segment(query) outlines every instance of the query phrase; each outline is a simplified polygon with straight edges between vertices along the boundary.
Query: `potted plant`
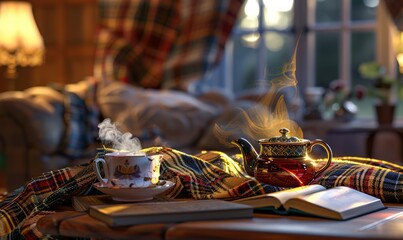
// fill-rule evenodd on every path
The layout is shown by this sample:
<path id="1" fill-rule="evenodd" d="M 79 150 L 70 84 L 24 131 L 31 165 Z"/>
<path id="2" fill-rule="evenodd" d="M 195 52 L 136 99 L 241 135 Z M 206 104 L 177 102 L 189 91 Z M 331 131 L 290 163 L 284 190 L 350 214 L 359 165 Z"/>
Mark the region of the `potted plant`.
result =
<path id="1" fill-rule="evenodd" d="M 354 97 L 357 101 L 362 99 L 366 93 L 366 88 L 361 85 L 356 85 L 354 89 L 350 90 L 346 87 L 343 81 L 339 79 L 332 81 L 329 86 L 325 93 L 324 98 L 324 106 L 332 112 L 332 117 L 336 120 L 349 121 L 353 120 L 358 110 L 357 105 L 352 101 Z"/>
<path id="2" fill-rule="evenodd" d="M 397 85 L 397 79 L 386 75 L 386 71 L 384 67 L 380 65 L 375 62 L 368 62 L 360 64 L 359 68 L 359 72 L 362 77 L 373 81 L 372 86 L 368 90 L 368 94 L 376 99 L 375 107 L 377 116 L 378 124 L 391 124 L 393 121 L 396 106 L 395 105 L 395 93 Z"/>

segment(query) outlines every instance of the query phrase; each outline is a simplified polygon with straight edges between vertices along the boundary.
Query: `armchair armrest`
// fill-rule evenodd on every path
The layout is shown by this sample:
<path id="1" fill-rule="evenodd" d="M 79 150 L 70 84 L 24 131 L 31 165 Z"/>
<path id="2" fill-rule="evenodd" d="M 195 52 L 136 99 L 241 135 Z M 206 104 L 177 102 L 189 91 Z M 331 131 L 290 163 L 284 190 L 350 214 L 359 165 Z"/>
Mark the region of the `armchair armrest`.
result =
<path id="1" fill-rule="evenodd" d="M 42 87 L 36 87 L 23 91 L 5 92 L 0 94 L 0 153 L 4 156 L 6 171 L 6 186 L 8 190 L 12 190 L 38 174 L 38 170 L 43 164 L 38 156 L 55 152 L 59 146 L 64 132 L 63 107 L 63 96 L 58 92 L 50 88 Z"/>
<path id="2" fill-rule="evenodd" d="M 50 88 L 44 87 L 35 87 L 22 92 L 7 92 L 0 94 L 0 119 L 8 119 L 14 123 L 14 127 L 20 128 L 23 135 L 19 136 L 6 136 L 9 137 L 18 137 L 26 140 L 27 144 L 38 148 L 42 151 L 48 153 L 54 152 L 58 147 L 64 131 L 63 108 L 63 96 L 58 92 Z M 8 128 L 4 124 L 2 128 Z"/>

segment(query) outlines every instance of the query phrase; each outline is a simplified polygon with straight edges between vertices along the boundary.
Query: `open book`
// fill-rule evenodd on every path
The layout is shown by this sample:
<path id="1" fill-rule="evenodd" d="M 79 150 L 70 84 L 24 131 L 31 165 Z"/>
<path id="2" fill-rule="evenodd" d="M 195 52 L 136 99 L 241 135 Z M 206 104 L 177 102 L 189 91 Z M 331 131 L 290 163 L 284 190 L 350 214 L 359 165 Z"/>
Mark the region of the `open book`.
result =
<path id="1" fill-rule="evenodd" d="M 340 186 L 328 189 L 320 185 L 308 185 L 272 193 L 235 200 L 234 202 L 250 205 L 256 209 L 265 211 L 267 210 L 282 214 L 297 213 L 339 220 L 343 220 L 362 215 L 385 208 L 381 200 L 375 197 L 345 186 Z"/>

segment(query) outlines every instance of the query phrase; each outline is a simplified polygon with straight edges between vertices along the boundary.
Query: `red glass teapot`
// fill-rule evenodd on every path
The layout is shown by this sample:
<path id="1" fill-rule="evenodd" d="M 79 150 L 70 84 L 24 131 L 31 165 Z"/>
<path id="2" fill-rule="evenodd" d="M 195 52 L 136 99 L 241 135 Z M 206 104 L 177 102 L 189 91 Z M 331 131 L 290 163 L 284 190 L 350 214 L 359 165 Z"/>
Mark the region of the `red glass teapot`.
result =
<path id="1" fill-rule="evenodd" d="M 275 137 L 268 139 L 259 139 L 260 149 L 259 155 L 247 140 L 242 138 L 231 142 L 238 146 L 242 152 L 245 170 L 249 175 L 254 177 L 260 182 L 282 187 L 296 187 L 308 184 L 330 166 L 333 155 L 331 148 L 324 141 L 319 139 L 311 141 L 306 139 L 300 139 L 296 137 L 288 137 L 288 129 L 284 128 L 280 129 L 281 136 Z M 315 144 L 321 146 L 326 150 L 327 156 L 327 161 L 322 167 L 318 168 L 315 160 L 311 159 L 308 154 L 312 149 Z"/>

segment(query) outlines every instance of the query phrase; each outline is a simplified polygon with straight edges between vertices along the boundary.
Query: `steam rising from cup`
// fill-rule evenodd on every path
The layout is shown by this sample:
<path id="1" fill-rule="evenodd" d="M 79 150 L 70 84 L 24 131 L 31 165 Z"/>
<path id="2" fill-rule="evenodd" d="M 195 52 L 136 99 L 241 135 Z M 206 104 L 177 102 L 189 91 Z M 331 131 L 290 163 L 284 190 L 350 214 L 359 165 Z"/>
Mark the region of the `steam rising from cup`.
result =
<path id="1" fill-rule="evenodd" d="M 136 137 L 134 137 L 130 132 L 123 133 L 118 129 L 116 124 L 111 122 L 112 121 L 108 118 L 99 124 L 98 123 L 99 133 L 99 137 L 103 144 L 103 145 L 110 146 L 117 151 L 128 152 L 136 154 L 143 154 L 140 149 L 142 149 L 140 140 Z"/>

